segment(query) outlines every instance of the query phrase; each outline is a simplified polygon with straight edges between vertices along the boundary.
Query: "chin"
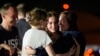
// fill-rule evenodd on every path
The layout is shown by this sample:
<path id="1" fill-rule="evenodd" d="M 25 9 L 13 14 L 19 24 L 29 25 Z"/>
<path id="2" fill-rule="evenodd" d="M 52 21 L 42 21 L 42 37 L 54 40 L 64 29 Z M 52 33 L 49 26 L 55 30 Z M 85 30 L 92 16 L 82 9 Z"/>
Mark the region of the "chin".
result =
<path id="1" fill-rule="evenodd" d="M 11 24 L 10 26 L 15 26 L 15 24 Z"/>
<path id="2" fill-rule="evenodd" d="M 55 33 L 55 31 L 50 31 L 53 33 Z"/>

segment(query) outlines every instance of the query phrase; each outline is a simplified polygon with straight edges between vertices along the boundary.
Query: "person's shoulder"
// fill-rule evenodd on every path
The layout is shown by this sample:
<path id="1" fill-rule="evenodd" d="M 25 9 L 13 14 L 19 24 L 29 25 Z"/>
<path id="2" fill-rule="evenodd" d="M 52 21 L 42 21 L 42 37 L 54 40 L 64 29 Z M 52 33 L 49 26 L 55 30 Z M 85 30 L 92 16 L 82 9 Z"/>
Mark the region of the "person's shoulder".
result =
<path id="1" fill-rule="evenodd" d="M 41 32 L 39 33 L 46 34 L 48 33 L 44 30 L 38 30 Z"/>
<path id="2" fill-rule="evenodd" d="M 31 28 L 29 29 L 25 32 L 29 32 L 27 33 L 32 32 L 35 31 Z"/>
<path id="3" fill-rule="evenodd" d="M 25 23 L 27 21 L 24 19 L 18 19 L 16 23 L 16 24 Z"/>
<path id="4" fill-rule="evenodd" d="M 65 31 L 65 33 L 76 34 L 78 34 L 83 33 L 77 30 L 71 30 L 69 31 Z"/>

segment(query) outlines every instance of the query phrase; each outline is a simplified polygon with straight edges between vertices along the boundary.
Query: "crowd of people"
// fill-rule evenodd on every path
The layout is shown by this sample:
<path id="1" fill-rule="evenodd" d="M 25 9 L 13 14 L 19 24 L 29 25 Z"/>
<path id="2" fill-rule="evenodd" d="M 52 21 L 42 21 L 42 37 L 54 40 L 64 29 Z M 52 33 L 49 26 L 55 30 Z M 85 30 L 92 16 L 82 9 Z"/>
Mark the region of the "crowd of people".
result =
<path id="1" fill-rule="evenodd" d="M 46 11 L 46 9 L 40 8 L 34 8 L 30 11 L 26 12 L 23 3 L 19 4 L 16 8 L 13 4 L 9 3 L 6 3 L 1 7 L 0 12 L 2 20 L 1 24 L 0 25 L 0 55 L 5 56 L 84 56 L 84 53 L 86 44 L 84 35 L 78 30 L 77 23 L 77 14 L 75 12 L 71 11 L 63 11 L 59 14 L 55 11 Z"/>

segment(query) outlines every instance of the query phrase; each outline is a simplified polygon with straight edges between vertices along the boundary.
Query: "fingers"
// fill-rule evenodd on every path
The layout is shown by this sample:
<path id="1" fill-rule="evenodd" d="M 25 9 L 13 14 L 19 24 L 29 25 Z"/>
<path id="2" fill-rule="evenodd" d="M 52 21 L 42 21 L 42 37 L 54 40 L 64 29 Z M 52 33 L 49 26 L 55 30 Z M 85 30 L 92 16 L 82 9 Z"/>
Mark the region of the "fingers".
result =
<path id="1" fill-rule="evenodd" d="M 15 49 L 12 47 L 10 47 L 9 53 L 10 51 L 10 56 L 11 56 L 15 53 Z"/>
<path id="2" fill-rule="evenodd" d="M 1 44 L 2 48 L 3 48 L 9 51 L 10 56 L 12 56 L 14 54 L 15 50 L 13 47 L 6 44 Z"/>
<path id="3" fill-rule="evenodd" d="M 75 41 L 76 45 L 80 45 L 79 44 L 75 38 L 74 36 L 73 39 Z"/>
<path id="4" fill-rule="evenodd" d="M 26 46 L 25 49 L 26 49 L 26 53 L 29 54 L 35 54 L 36 52 L 36 50 L 28 46 Z"/>

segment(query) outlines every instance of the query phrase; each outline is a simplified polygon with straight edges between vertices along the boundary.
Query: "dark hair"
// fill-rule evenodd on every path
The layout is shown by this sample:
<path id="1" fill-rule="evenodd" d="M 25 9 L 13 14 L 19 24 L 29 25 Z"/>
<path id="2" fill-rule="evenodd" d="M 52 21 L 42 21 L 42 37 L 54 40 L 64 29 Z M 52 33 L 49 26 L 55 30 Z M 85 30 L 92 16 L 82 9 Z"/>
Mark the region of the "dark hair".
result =
<path id="1" fill-rule="evenodd" d="M 58 25 L 58 20 L 59 22 L 58 17 L 58 16 L 57 12 L 53 11 L 49 11 L 47 14 L 47 21 L 50 19 L 48 18 L 54 16 L 56 20 L 56 21 Z M 46 30 L 48 34 L 54 42 L 55 41 L 57 40 L 51 35 L 56 33 L 51 33 L 47 28 Z M 60 32 L 58 28 L 56 32 L 59 36 L 60 34 Z"/>
<path id="2" fill-rule="evenodd" d="M 72 11 L 63 11 L 63 13 L 62 11 L 60 15 L 63 14 L 67 15 L 66 16 L 66 21 L 67 19 L 69 26 L 70 24 L 70 28 L 77 28 L 77 18 L 78 18 L 76 13 Z"/>
<path id="3" fill-rule="evenodd" d="M 7 10 L 11 7 L 13 7 L 17 13 L 17 10 L 13 4 L 11 3 L 7 3 L 3 5 L 0 10 L 1 15 L 6 13 Z"/>
<path id="4" fill-rule="evenodd" d="M 52 17 L 53 16 L 57 18 L 55 19 L 58 19 L 58 15 L 57 12 L 53 11 L 49 11 L 47 14 L 47 18 Z"/>

